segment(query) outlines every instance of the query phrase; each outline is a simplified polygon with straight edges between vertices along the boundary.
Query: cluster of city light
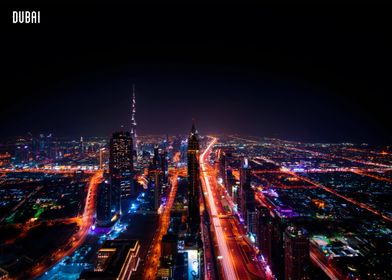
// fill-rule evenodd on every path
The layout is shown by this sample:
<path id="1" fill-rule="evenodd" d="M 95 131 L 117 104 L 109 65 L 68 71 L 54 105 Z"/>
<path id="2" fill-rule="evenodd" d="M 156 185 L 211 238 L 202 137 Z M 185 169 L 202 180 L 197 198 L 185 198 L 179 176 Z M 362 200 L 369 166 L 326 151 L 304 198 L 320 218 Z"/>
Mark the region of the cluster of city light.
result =
<path id="1" fill-rule="evenodd" d="M 217 141 L 214 137 L 213 139 L 202 154 L 200 158 L 201 170 L 203 174 L 205 183 L 207 190 L 209 207 L 213 218 L 212 221 L 216 235 L 217 240 L 220 253 L 222 256 L 221 261 L 223 266 L 226 279 L 236 279 L 236 274 L 234 270 L 233 266 L 230 261 L 230 254 L 226 243 L 224 239 L 224 235 L 219 218 L 218 219 L 218 214 L 213 197 L 209 180 L 206 172 L 205 171 L 205 166 L 204 159 L 206 154 Z"/>
<path id="2" fill-rule="evenodd" d="M 95 211 L 96 206 L 94 197 L 97 195 L 98 186 L 102 179 L 102 171 L 97 171 L 90 179 L 88 187 L 88 192 L 86 198 L 85 208 L 81 217 L 76 218 L 78 223 L 80 227 L 79 231 L 71 238 L 71 247 L 67 249 L 64 247 L 59 249 L 56 253 L 52 254 L 52 262 L 44 262 L 40 263 L 33 267 L 30 273 L 31 278 L 34 278 L 38 276 L 48 269 L 53 263 L 58 261 L 63 258 L 72 254 L 78 247 L 82 245 L 90 229 L 93 222 L 93 218 Z"/>
<path id="3" fill-rule="evenodd" d="M 149 249 L 152 250 L 152 256 L 148 258 L 146 266 L 146 270 L 144 271 L 142 279 L 153 279 L 157 272 L 159 264 L 159 258 L 161 254 L 161 247 L 160 243 L 163 235 L 167 233 L 169 227 L 170 221 L 170 212 L 174 202 L 176 196 L 178 185 L 178 177 L 180 173 L 180 169 L 176 169 L 170 174 L 172 186 L 168 198 L 167 203 L 160 215 L 160 219 L 159 224 L 156 235 L 153 240 L 152 244 Z M 141 195 L 144 196 L 144 194 Z"/>

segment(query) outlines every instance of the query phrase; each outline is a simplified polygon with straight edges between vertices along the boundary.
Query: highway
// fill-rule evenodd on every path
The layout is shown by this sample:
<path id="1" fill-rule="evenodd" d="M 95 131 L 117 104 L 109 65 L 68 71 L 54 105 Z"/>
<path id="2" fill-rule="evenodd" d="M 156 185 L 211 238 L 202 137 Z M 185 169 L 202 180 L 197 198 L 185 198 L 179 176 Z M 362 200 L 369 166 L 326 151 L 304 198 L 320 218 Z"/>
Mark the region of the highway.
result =
<path id="1" fill-rule="evenodd" d="M 86 174 L 95 174 L 98 170 L 82 169 L 79 167 L 68 167 L 63 169 L 49 168 L 32 168 L 20 169 L 4 168 L 0 169 L 0 173 L 27 173 L 25 172 L 32 173 L 37 173 L 56 174 L 68 174 L 72 175 L 76 172 L 78 171 L 82 171 Z"/>
<path id="2" fill-rule="evenodd" d="M 244 249 L 250 249 L 249 247 L 239 234 L 235 223 L 231 220 L 232 218 L 219 218 L 220 214 L 223 217 L 225 212 L 222 205 L 217 183 L 216 171 L 208 162 L 209 155 L 213 146 L 217 142 L 217 138 L 212 138 L 212 140 L 206 148 L 200 157 L 201 175 L 203 191 L 205 195 L 208 209 L 211 215 L 211 225 L 215 233 L 215 237 L 217 242 L 220 258 L 217 260 L 221 265 L 223 269 L 223 275 L 225 280 L 234 279 L 239 279 L 243 280 L 252 279 L 265 279 L 263 272 L 257 269 L 250 256 L 246 253 Z"/>
<path id="3" fill-rule="evenodd" d="M 178 186 L 178 177 L 182 170 L 177 168 L 170 170 L 169 174 L 171 182 L 171 188 L 167 202 L 162 214 L 160 215 L 158 228 L 156 232 L 148 253 L 144 266 L 144 270 L 143 274 L 142 279 L 149 280 L 156 279 L 156 276 L 159 265 L 159 261 L 161 254 L 161 244 L 162 236 L 166 234 L 170 223 L 170 215 L 171 209 L 175 200 L 176 195 Z"/>
<path id="4" fill-rule="evenodd" d="M 333 267 L 324 263 L 320 257 L 319 254 L 315 253 L 315 249 L 313 248 L 311 248 L 310 253 L 310 257 L 313 263 L 314 263 L 320 267 L 324 272 L 331 280 L 335 280 L 344 279 Z"/>

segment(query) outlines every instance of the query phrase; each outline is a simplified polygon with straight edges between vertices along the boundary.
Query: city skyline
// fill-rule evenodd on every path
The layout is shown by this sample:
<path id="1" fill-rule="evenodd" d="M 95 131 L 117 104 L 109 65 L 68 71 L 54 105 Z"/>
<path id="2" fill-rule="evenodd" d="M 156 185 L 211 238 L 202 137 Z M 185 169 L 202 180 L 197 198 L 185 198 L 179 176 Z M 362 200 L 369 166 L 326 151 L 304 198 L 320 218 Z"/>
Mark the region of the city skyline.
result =
<path id="1" fill-rule="evenodd" d="M 0 11 L 11 15 L 3 36 L 2 67 L 5 71 L 0 76 L 0 280 L 89 280 L 110 279 L 133 280 L 392 280 L 392 126 L 388 97 L 391 91 L 388 74 L 390 51 L 386 43 L 389 34 L 383 13 L 357 7 L 308 11 L 299 7 L 285 11 L 238 5 L 174 7 L 165 2 L 163 6 L 150 3 L 146 6 L 94 5 L 14 4 Z"/>

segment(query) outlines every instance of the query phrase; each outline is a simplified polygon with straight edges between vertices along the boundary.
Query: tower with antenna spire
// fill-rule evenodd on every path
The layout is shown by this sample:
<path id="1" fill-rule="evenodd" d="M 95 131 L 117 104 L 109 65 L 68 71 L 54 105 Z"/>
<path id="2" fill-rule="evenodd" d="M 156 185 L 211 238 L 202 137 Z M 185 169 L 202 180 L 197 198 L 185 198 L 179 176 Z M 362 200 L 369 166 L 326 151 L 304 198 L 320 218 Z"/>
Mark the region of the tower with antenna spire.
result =
<path id="1" fill-rule="evenodd" d="M 131 124 L 130 131 L 133 143 L 133 149 L 136 154 L 137 152 L 137 138 L 136 127 L 137 125 L 135 117 L 136 111 L 136 107 L 135 88 L 135 84 L 133 84 L 132 87 L 132 95 L 131 114 Z"/>

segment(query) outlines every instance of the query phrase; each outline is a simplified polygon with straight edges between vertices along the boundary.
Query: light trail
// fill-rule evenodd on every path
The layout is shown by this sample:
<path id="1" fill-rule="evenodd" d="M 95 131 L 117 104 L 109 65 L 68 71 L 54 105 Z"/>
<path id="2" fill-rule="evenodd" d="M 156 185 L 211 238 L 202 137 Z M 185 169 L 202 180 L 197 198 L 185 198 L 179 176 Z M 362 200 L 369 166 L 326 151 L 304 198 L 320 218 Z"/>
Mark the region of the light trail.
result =
<path id="1" fill-rule="evenodd" d="M 337 158 L 347 160 L 353 162 L 360 163 L 366 165 L 377 166 L 377 167 L 390 169 L 392 167 L 391 165 L 383 164 L 371 161 L 363 160 L 358 159 L 349 157 L 334 155 L 330 155 L 326 153 L 310 150 L 302 148 L 298 148 L 290 146 L 284 146 L 283 148 L 286 149 L 296 151 L 305 152 L 313 155 L 314 156 L 322 157 L 324 158 L 331 159 Z M 229 136 L 235 139 L 246 141 L 251 143 L 260 144 L 261 142 L 235 136 Z M 388 153 L 384 152 L 380 153 L 376 153 L 376 154 L 381 155 L 388 155 Z M 274 146 L 279 148 L 283 147 L 279 145 L 274 144 L 276 145 L 271 145 L 272 147 Z"/>
<path id="2" fill-rule="evenodd" d="M 351 203 L 376 215 L 381 217 L 385 220 L 392 222 L 392 218 L 391 217 L 376 209 L 366 204 L 346 196 L 339 193 L 333 189 L 325 186 L 310 179 L 299 175 L 294 172 L 287 172 L 287 173 L 297 177 L 298 178 L 303 180 L 320 188 Z"/>
<path id="3" fill-rule="evenodd" d="M 86 174 L 94 174 L 96 173 L 98 169 L 89 169 L 77 167 L 69 167 L 67 168 L 62 169 L 36 168 L 16 169 L 10 168 L 4 168 L 0 169 L 1 174 L 2 173 L 37 173 L 56 174 L 73 174 L 78 171 L 82 171 Z"/>
<path id="4" fill-rule="evenodd" d="M 224 270 L 225 277 L 227 280 L 231 279 L 235 280 L 236 278 L 237 280 L 236 273 L 230 260 L 231 256 L 227 247 L 226 241 L 224 239 L 224 235 L 219 218 L 218 219 L 218 214 L 212 193 L 210 184 L 207 173 L 205 169 L 205 165 L 204 160 L 205 160 L 205 156 L 216 142 L 217 142 L 217 138 L 211 138 L 213 139 L 201 155 L 200 160 L 201 170 L 203 174 L 204 178 L 205 185 L 207 189 L 208 197 L 208 204 L 211 212 L 212 218 L 212 224 L 214 227 L 215 232 L 218 243 L 219 251 L 222 256 L 221 262 Z"/>
<path id="5" fill-rule="evenodd" d="M 385 168 L 391 168 L 391 165 L 389 165 L 373 162 L 365 160 L 361 160 L 354 158 L 347 157 L 343 156 L 333 155 L 325 154 L 327 153 L 318 152 L 311 150 L 300 148 L 298 148 L 286 146 L 284 148 L 288 149 L 289 150 L 304 152 L 309 153 L 315 156 L 322 157 L 330 159 L 334 159 L 335 158 L 347 160 L 353 162 L 360 163 L 366 165 L 370 165 Z"/>
<path id="6" fill-rule="evenodd" d="M 176 168 L 168 173 L 170 177 L 172 186 L 169 194 L 166 206 L 160 216 L 159 225 L 155 236 L 150 247 L 151 253 L 152 255 L 147 259 L 142 277 L 143 280 L 155 279 L 159 266 L 159 261 L 161 254 L 161 241 L 163 236 L 167 233 L 170 223 L 170 215 L 171 211 L 176 195 L 178 187 L 178 177 L 182 170 Z"/>
<path id="7" fill-rule="evenodd" d="M 308 153 L 316 157 L 328 159 L 332 160 L 337 159 L 343 159 L 348 161 L 365 165 L 365 167 L 348 167 L 326 168 L 312 168 L 306 169 L 296 172 L 288 168 L 281 167 L 281 163 L 274 161 L 267 157 L 258 156 L 253 158 L 252 161 L 257 164 L 263 165 L 262 161 L 274 164 L 281 169 L 277 170 L 262 170 L 252 171 L 253 175 L 260 178 L 257 174 L 270 173 L 280 173 L 282 172 L 294 176 L 311 184 L 311 186 L 303 186 L 303 188 L 320 188 L 352 204 L 379 216 L 383 219 L 389 222 L 392 222 L 392 217 L 391 217 L 376 209 L 366 204 L 341 194 L 333 189 L 325 186 L 298 174 L 299 173 L 310 173 L 347 172 L 351 172 L 363 176 L 367 176 L 381 181 L 385 181 L 391 183 L 391 179 L 379 176 L 374 172 L 386 172 L 391 170 L 392 166 L 391 164 L 384 164 L 367 160 L 363 160 L 351 157 L 344 156 L 332 155 L 315 151 L 280 145 L 270 145 L 271 148 L 281 148 L 289 150 L 304 152 Z M 312 248 L 310 251 L 310 257 L 313 263 L 321 269 L 330 279 L 334 280 L 343 279 L 343 278 L 339 271 L 329 264 L 324 263 Z M 256 196 L 256 200 L 263 205 L 267 206 L 271 213 L 273 206 L 267 201 L 265 199 L 264 195 L 257 193 Z M 237 139 L 251 142 L 255 141 L 237 137 L 232 137 Z M 377 153 L 375 154 L 388 155 L 385 151 L 384 153 Z M 275 185 L 274 188 L 280 188 Z"/>
<path id="8" fill-rule="evenodd" d="M 327 266 L 321 261 L 320 261 L 316 255 L 316 254 L 311 251 L 310 254 L 311 260 L 321 268 L 328 277 L 332 280 L 339 280 L 339 278 L 335 276 L 335 273 Z"/>
<path id="9" fill-rule="evenodd" d="M 383 177 L 375 175 L 365 172 L 362 170 L 357 170 L 352 172 L 362 176 L 366 176 L 380 181 L 385 181 L 391 183 L 392 183 L 392 179 L 386 178 L 388 177 Z"/>
<path id="10" fill-rule="evenodd" d="M 72 238 L 66 244 L 62 246 L 55 252 L 49 256 L 53 259 L 49 262 L 43 262 L 32 267 L 29 273 L 29 278 L 36 278 L 43 273 L 48 270 L 53 266 L 59 261 L 65 257 L 73 253 L 76 249 L 82 245 L 86 238 L 91 226 L 92 225 L 96 207 L 96 197 L 99 185 L 103 179 L 103 171 L 97 171 L 90 179 L 88 186 L 88 190 L 86 198 L 85 207 L 82 216 L 75 219 L 80 226 L 79 231 L 74 234 Z M 70 248 L 67 248 L 67 245 L 70 245 Z"/>

